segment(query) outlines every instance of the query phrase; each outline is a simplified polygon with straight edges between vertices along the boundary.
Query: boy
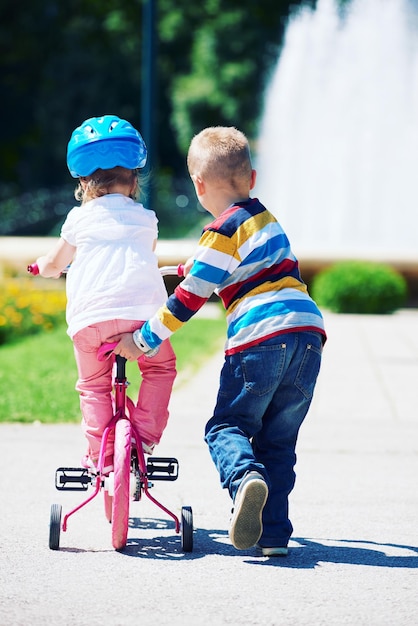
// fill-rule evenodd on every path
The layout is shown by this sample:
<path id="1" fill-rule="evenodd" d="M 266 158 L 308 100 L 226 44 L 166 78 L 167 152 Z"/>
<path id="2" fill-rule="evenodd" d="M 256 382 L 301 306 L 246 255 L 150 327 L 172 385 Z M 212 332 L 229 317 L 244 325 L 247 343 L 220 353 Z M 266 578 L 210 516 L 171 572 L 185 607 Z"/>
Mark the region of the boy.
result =
<path id="1" fill-rule="evenodd" d="M 288 497 L 294 485 L 295 448 L 299 429 L 310 405 L 319 369 L 325 334 L 322 316 L 300 277 L 297 260 L 291 251 L 287 237 L 273 215 L 257 199 L 248 197 L 255 184 L 256 172 L 252 168 L 248 142 L 244 134 L 232 127 L 210 127 L 201 132 L 191 141 L 187 163 L 199 202 L 215 218 L 204 230 L 193 258 L 188 261 L 186 277 L 166 303 L 139 331 L 111 338 L 121 340 L 114 352 L 135 360 L 141 352 L 151 352 L 192 316 L 215 291 L 225 306 L 228 326 L 224 361 L 214 413 L 205 428 L 205 440 L 220 475 L 222 487 L 228 489 L 234 504 L 229 535 L 232 543 L 239 551 L 257 545 L 264 556 L 285 556 L 293 528 L 288 516 Z"/>

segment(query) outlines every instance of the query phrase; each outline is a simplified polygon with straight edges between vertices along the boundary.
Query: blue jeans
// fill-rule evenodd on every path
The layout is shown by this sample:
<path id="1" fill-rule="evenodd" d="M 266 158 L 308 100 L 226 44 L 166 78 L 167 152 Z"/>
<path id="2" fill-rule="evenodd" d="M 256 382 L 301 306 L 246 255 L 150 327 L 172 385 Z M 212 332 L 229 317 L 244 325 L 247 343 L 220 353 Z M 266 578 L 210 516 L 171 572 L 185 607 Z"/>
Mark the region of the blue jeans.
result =
<path id="1" fill-rule="evenodd" d="M 214 415 L 206 424 L 205 437 L 212 458 L 219 472 L 222 487 L 228 489 L 233 501 L 243 476 L 248 472 L 254 470 L 262 474 L 269 486 L 269 494 L 263 513 L 263 533 L 258 544 L 265 547 L 286 546 L 293 530 L 288 514 L 288 497 L 295 484 L 296 443 L 299 429 L 309 409 L 320 367 L 322 350 L 322 336 L 315 332 L 292 332 L 275 337 L 234 355 L 226 356 L 220 377 L 220 383 Z"/>

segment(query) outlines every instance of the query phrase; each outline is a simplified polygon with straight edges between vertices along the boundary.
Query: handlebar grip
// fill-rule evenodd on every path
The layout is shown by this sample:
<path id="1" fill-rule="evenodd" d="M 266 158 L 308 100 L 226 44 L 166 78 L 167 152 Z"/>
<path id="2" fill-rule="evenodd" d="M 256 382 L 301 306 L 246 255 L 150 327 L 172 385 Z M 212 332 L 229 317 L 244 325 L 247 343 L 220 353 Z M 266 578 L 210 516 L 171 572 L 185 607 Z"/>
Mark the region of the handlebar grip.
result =
<path id="1" fill-rule="evenodd" d="M 162 276 L 173 276 L 184 277 L 184 272 L 185 266 L 184 264 L 181 264 L 177 265 L 173 265 L 161 266 L 159 269 Z"/>
<path id="2" fill-rule="evenodd" d="M 36 262 L 27 266 L 27 271 L 32 274 L 35 275 L 39 275 L 39 268 Z"/>

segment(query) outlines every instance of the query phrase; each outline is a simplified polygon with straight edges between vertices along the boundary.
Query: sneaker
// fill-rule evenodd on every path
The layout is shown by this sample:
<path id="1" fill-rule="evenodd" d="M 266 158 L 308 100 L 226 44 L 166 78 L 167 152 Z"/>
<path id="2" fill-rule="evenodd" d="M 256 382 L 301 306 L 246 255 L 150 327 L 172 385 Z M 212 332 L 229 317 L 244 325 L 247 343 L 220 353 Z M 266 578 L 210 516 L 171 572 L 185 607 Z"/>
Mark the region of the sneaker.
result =
<path id="1" fill-rule="evenodd" d="M 284 557 L 288 555 L 288 547 L 262 547 L 257 545 L 257 548 L 262 552 L 262 556 L 271 557 Z"/>
<path id="2" fill-rule="evenodd" d="M 95 472 L 97 471 L 97 460 L 93 461 L 89 455 L 84 455 L 81 460 L 81 465 L 83 468 L 91 470 Z"/>
<path id="3" fill-rule="evenodd" d="M 254 471 L 250 471 L 242 480 L 235 498 L 233 512 L 229 534 L 230 539 L 235 548 L 239 550 L 247 549 L 255 545 L 259 540 L 263 530 L 262 523 L 262 512 L 268 496 L 268 487 L 262 475 Z"/>
<path id="4" fill-rule="evenodd" d="M 152 455 L 156 444 L 154 443 L 147 444 L 144 442 L 142 442 L 142 446 L 144 454 Z"/>
<path id="5" fill-rule="evenodd" d="M 144 454 L 152 455 L 155 447 L 157 445 L 154 443 L 150 443 L 148 444 L 144 442 L 142 442 L 142 447 Z M 133 436 L 131 442 L 133 446 L 136 446 L 136 440 Z"/>
<path id="6" fill-rule="evenodd" d="M 93 473 L 97 473 L 98 470 L 97 467 L 98 460 L 94 460 L 88 455 L 83 455 L 81 462 L 81 466 L 86 469 L 88 469 Z M 104 458 L 104 466 L 102 470 L 102 474 L 108 474 L 114 470 L 113 463 L 113 458 L 110 456 Z"/>

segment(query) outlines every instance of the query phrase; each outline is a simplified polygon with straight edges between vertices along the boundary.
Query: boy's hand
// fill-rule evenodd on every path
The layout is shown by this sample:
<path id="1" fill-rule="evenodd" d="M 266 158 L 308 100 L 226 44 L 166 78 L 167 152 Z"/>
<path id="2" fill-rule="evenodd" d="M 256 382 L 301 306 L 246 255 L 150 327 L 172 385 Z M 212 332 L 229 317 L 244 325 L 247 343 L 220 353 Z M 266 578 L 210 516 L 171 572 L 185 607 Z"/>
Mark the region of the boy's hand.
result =
<path id="1" fill-rule="evenodd" d="M 116 335 L 107 339 L 108 342 L 118 342 L 118 345 L 114 348 L 113 352 L 125 358 L 130 361 L 134 361 L 144 354 L 135 344 L 132 337 L 132 333 L 124 333 L 119 335 Z"/>

